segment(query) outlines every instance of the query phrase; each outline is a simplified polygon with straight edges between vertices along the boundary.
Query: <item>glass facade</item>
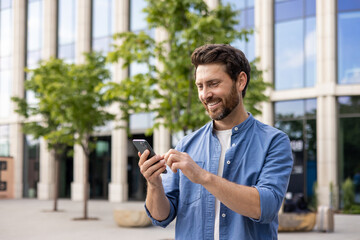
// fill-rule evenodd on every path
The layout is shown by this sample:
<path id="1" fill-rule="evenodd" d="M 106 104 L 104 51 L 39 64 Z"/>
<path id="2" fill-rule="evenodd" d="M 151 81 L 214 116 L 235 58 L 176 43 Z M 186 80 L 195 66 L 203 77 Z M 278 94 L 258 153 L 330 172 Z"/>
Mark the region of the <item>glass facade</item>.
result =
<path id="1" fill-rule="evenodd" d="M 315 86 L 316 78 L 316 0 L 276 0 L 274 8 L 275 22 L 274 30 L 275 42 L 275 89 L 278 90 L 311 87 Z"/>
<path id="2" fill-rule="evenodd" d="M 360 55 L 358 54 L 360 51 L 360 28 L 354 26 L 360 26 L 360 2 L 356 0 L 338 0 L 338 18 L 337 25 L 338 33 L 337 37 L 338 69 L 338 84 L 360 84 Z"/>
<path id="3" fill-rule="evenodd" d="M 57 50 L 58 54 L 58 58 L 64 59 L 68 62 L 71 63 L 75 61 L 76 25 L 77 27 L 76 20 L 76 12 L 77 0 L 59 0 L 58 3 L 58 48 Z"/>
<path id="4" fill-rule="evenodd" d="M 0 125 L 0 156 L 3 157 L 9 157 L 10 155 L 10 136 L 9 134 L 10 130 L 9 125 Z"/>
<path id="5" fill-rule="evenodd" d="M 27 135 L 26 137 L 25 135 L 24 150 L 24 164 L 23 169 L 24 167 L 23 182 L 24 180 L 23 189 L 23 196 L 26 197 L 33 198 L 37 197 L 37 186 L 39 179 L 39 170 L 40 148 L 40 144 L 38 139 L 35 139 L 31 136 Z"/>
<path id="6" fill-rule="evenodd" d="M 317 178 L 316 161 L 316 151 L 317 147 L 316 142 L 316 119 L 317 103 L 316 99 L 307 99 L 305 100 L 297 100 L 276 102 L 274 106 L 275 118 L 275 127 L 287 133 L 290 139 L 294 162 L 293 170 L 289 185 L 288 192 L 297 193 L 301 193 L 310 198 L 313 194 L 313 185 Z"/>
<path id="7" fill-rule="evenodd" d="M 236 17 L 239 22 L 239 23 L 236 27 L 237 30 L 240 31 L 244 29 L 254 30 L 254 0 L 222 0 L 223 5 L 224 4 L 230 4 L 233 8 L 234 9 L 240 11 L 240 14 Z M 236 40 L 232 45 L 237 48 L 238 48 L 244 52 L 244 53 L 250 62 L 251 61 L 255 59 L 255 34 L 252 34 L 248 36 L 248 41 L 242 40 Z"/>
<path id="8" fill-rule="evenodd" d="M 115 15 L 114 13 L 115 5 L 114 7 L 115 1 L 113 0 L 93 0 L 93 5 L 92 10 L 93 8 L 92 19 L 92 49 L 96 51 L 101 51 L 105 54 L 110 51 L 114 32 L 114 23 L 115 23 L 114 19 Z"/>
<path id="9" fill-rule="evenodd" d="M 355 201 L 360 204 L 360 160 L 359 162 L 360 153 L 360 96 L 345 96 L 343 97 L 338 97 L 339 128 L 338 130 L 339 148 L 339 182 L 342 183 L 345 179 L 350 178 L 352 179 L 355 185 L 356 195 Z"/>
<path id="10" fill-rule="evenodd" d="M 12 70 L 12 48 L 13 50 L 12 41 L 12 34 L 13 30 L 12 17 L 13 13 L 12 8 L 12 1 L 8 0 L 1 0 L 0 3 L 0 118 L 8 117 L 10 114 L 11 99 L 12 77 L 11 68 Z"/>
<path id="11" fill-rule="evenodd" d="M 41 58 L 42 48 L 43 30 L 42 26 L 43 22 L 43 4 L 42 0 L 32 0 L 28 1 L 27 16 L 27 47 L 26 64 L 27 68 L 31 69 L 36 67 L 38 63 Z M 33 92 L 27 90 L 26 95 L 27 103 L 35 103 L 36 101 L 35 97 Z"/>

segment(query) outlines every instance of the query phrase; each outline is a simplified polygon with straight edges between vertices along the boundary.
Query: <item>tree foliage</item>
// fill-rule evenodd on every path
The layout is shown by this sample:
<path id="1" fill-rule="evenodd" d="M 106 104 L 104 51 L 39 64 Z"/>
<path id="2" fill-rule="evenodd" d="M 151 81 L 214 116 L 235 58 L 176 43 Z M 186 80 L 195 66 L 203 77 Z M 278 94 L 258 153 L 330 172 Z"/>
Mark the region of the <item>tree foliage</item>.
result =
<path id="1" fill-rule="evenodd" d="M 36 69 L 31 70 L 27 70 L 31 75 L 30 79 L 25 82 L 25 89 L 34 92 L 37 101 L 32 104 L 27 103 L 26 99 L 18 98 L 12 98 L 18 105 L 17 112 L 26 119 L 24 126 L 24 132 L 32 135 L 36 138 L 43 137 L 48 143 L 48 147 L 55 150 L 57 152 L 66 150 L 63 147 L 67 145 L 79 144 L 82 148 L 86 157 L 85 166 L 84 185 L 84 215 L 83 219 L 87 219 L 88 179 L 88 174 L 89 156 L 95 144 L 91 144 L 90 137 L 95 131 L 96 127 L 104 126 L 106 122 L 114 119 L 114 115 L 108 112 L 106 108 L 112 101 L 104 99 L 104 91 L 99 85 L 110 80 L 110 73 L 106 66 L 106 62 L 104 57 L 97 53 L 90 53 L 85 54 L 86 60 L 83 64 L 67 64 L 63 60 L 51 58 L 47 61 L 42 61 Z"/>
<path id="2" fill-rule="evenodd" d="M 123 67 L 128 67 L 134 63 L 145 68 L 145 72 L 134 74 L 119 83 L 111 83 L 106 97 L 120 102 L 123 118 L 128 121 L 130 113 L 145 112 L 154 112 L 157 118 L 163 121 L 155 121 L 154 128 L 162 124 L 172 132 L 186 132 L 195 130 L 210 120 L 203 107 L 199 102 L 196 87 L 194 83 L 194 69 L 191 63 L 190 56 L 194 49 L 207 43 L 232 43 L 235 39 L 246 40 L 251 31 L 246 30 L 236 31 L 237 22 L 236 15 L 240 13 L 234 10 L 229 6 L 220 5 L 215 9 L 211 10 L 203 0 L 168 0 L 164 1 L 152 0 L 147 0 L 148 6 L 143 10 L 146 14 L 146 20 L 150 30 L 137 33 L 127 32 L 116 34 L 115 38 L 122 43 L 114 45 L 114 50 L 108 54 L 108 60 L 116 63 L 119 59 L 123 59 Z M 257 69 L 253 61 L 249 88 L 245 102 L 247 109 L 255 115 L 260 113 L 259 103 L 267 99 L 263 92 L 268 85 L 263 82 L 261 71 Z M 156 28 L 166 32 L 165 40 L 157 41 L 153 37 Z"/>

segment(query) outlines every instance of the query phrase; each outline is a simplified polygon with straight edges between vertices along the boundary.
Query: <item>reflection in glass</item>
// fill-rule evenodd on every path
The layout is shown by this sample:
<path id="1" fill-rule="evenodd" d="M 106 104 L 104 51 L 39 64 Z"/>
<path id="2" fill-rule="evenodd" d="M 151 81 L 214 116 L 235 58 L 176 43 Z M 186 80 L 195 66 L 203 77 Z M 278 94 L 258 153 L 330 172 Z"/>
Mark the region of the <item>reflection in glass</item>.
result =
<path id="1" fill-rule="evenodd" d="M 275 1 L 275 88 L 277 90 L 292 89 L 296 88 L 313 87 L 316 82 L 316 19 L 315 15 L 316 11 L 316 0 L 283 0 L 281 1 Z"/>
<path id="2" fill-rule="evenodd" d="M 111 49 L 112 37 L 104 37 L 102 38 L 94 39 L 92 45 L 93 50 L 106 53 L 107 51 L 108 53 Z"/>
<path id="3" fill-rule="evenodd" d="M 309 18 L 305 19 L 305 37 L 304 41 L 305 47 L 305 79 L 305 87 L 311 87 L 315 85 L 316 79 L 316 19 L 315 17 L 313 18 Z"/>
<path id="4" fill-rule="evenodd" d="M 355 185 L 355 201 L 360 204 L 360 163 L 359 159 L 360 153 L 360 112 L 359 108 L 360 104 L 360 96 L 355 96 L 353 97 L 344 97 L 338 98 L 339 106 L 340 110 L 339 121 L 339 129 L 338 133 L 339 137 L 339 168 L 340 181 L 342 182 L 346 180 L 346 178 L 351 178 Z"/>
<path id="5" fill-rule="evenodd" d="M 275 20 L 276 22 L 300 18 L 303 16 L 303 9 L 304 3 L 303 5 L 303 0 L 286 0 L 284 1 L 276 1 L 275 4 L 274 12 L 275 16 Z"/>
<path id="6" fill-rule="evenodd" d="M 42 43 L 42 22 L 43 24 L 42 17 L 42 1 L 35 1 L 33 2 L 29 2 L 28 5 L 28 9 L 27 30 L 27 51 L 32 51 L 41 49 Z"/>
<path id="7" fill-rule="evenodd" d="M 355 26 L 360 26 L 360 11 L 358 12 L 347 12 L 338 14 L 338 80 L 339 84 L 349 84 L 360 83 L 360 43 L 360 28 Z"/>
<path id="8" fill-rule="evenodd" d="M 309 116 L 313 117 L 316 117 L 317 105 L 317 100 L 315 99 L 307 99 L 307 101 L 306 99 L 304 103 L 305 105 L 305 112 L 306 116 L 311 117 Z"/>
<path id="9" fill-rule="evenodd" d="M 72 44 L 60 45 L 58 48 L 58 58 L 63 59 L 65 59 L 65 62 L 69 63 L 73 63 L 75 60 L 75 45 L 73 42 Z"/>
<path id="10" fill-rule="evenodd" d="M 304 77 L 304 45 L 303 20 L 301 19 L 293 21 L 278 23 L 275 26 L 275 88 L 279 90 L 295 88 L 299 88 L 303 87 Z"/>
<path id="11" fill-rule="evenodd" d="M 96 38 L 103 37 L 111 35 L 112 31 L 112 15 L 113 17 L 112 11 L 113 7 L 112 6 L 112 0 L 93 0 L 93 38 Z"/>
<path id="12" fill-rule="evenodd" d="M 12 5 L 12 0 L 1 0 L 0 3 L 0 8 L 3 9 L 10 8 Z"/>
<path id="13" fill-rule="evenodd" d="M 153 125 L 154 113 L 138 113 L 134 114 L 131 114 L 130 117 L 130 129 L 131 131 L 135 131 L 142 130 L 143 131 L 147 129 L 152 127 Z"/>
<path id="14" fill-rule="evenodd" d="M 111 44 L 113 39 L 112 37 L 114 33 L 114 16 L 115 18 L 114 12 L 115 6 L 114 8 L 115 1 L 111 0 L 93 0 L 93 17 L 92 21 L 93 25 L 92 28 L 93 32 L 92 41 L 92 46 L 93 50 L 102 52 L 105 54 L 111 50 Z"/>
<path id="15" fill-rule="evenodd" d="M 38 139 L 34 139 L 32 136 L 28 135 L 25 136 L 24 151 L 24 167 L 23 165 L 24 171 L 24 190 L 23 188 L 24 193 L 24 197 L 35 198 L 37 195 L 37 185 L 39 181 L 39 170 L 40 148 L 40 144 Z"/>
<path id="16" fill-rule="evenodd" d="M 10 112 L 11 100 L 10 101 L 11 95 L 11 70 L 3 70 L 1 71 L 0 72 L 0 118 L 9 116 Z"/>
<path id="17" fill-rule="evenodd" d="M 355 113 L 360 114 L 360 96 L 344 96 L 342 97 L 338 97 L 339 109 L 339 113 L 342 114 L 353 114 Z"/>
<path id="18" fill-rule="evenodd" d="M 316 14 L 316 0 L 306 0 L 305 3 L 305 12 L 306 16 L 315 16 Z"/>
<path id="19" fill-rule="evenodd" d="M 76 1 L 72 0 L 59 0 L 59 24 L 58 37 L 59 37 L 58 41 L 59 45 L 61 45 L 70 44 L 75 42 L 76 30 L 75 31 L 76 23 Z"/>
<path id="20" fill-rule="evenodd" d="M 6 56 L 11 55 L 12 51 L 12 40 L 11 42 L 12 36 L 12 9 L 10 8 L 6 8 L 8 9 L 2 10 L 0 12 L 0 55 L 2 56 Z"/>
<path id="21" fill-rule="evenodd" d="M 228 0 L 224 0 L 221 2 L 225 5 L 230 4 L 233 8 L 234 9 L 240 11 L 240 13 L 236 18 L 239 22 L 236 27 L 240 32 L 243 29 L 254 29 L 254 1 L 240 1 Z M 231 45 L 243 51 L 249 61 L 251 61 L 255 59 L 255 39 L 254 34 L 248 36 L 248 41 L 237 39 L 233 42 L 232 41 Z"/>
<path id="22" fill-rule="evenodd" d="M 356 0 L 339 0 L 337 1 L 338 5 L 338 11 L 343 11 L 356 10 L 360 10 L 360 1 Z"/>
<path id="23" fill-rule="evenodd" d="M 9 125 L 0 125 L 0 156 L 5 157 L 11 156 L 10 155 L 10 136 L 9 131 L 10 133 L 10 129 Z"/>
<path id="24" fill-rule="evenodd" d="M 13 48 L 12 45 L 13 27 L 11 2 L 6 1 L 2 1 L 0 4 L 1 9 L 0 10 L 0 118 L 8 117 L 10 114 L 11 100 L 12 76 L 12 52 Z"/>
<path id="25" fill-rule="evenodd" d="M 304 115 L 304 101 L 302 100 L 295 100 L 291 101 L 285 101 L 275 102 L 274 106 L 275 112 L 275 119 L 292 119 L 296 118 L 301 117 Z"/>
<path id="26" fill-rule="evenodd" d="M 147 29 L 146 15 L 143 11 L 143 10 L 147 5 L 146 1 L 144 0 L 130 0 L 130 30 L 133 31 L 143 30 Z"/>
<path id="27" fill-rule="evenodd" d="M 316 109 L 316 99 L 307 99 L 305 100 L 300 100 L 276 102 L 274 105 L 275 119 L 275 127 L 285 132 L 289 137 L 294 159 L 294 165 L 292 174 L 290 180 L 288 191 L 295 193 L 302 193 L 306 196 L 309 197 L 313 196 L 313 185 L 317 178 L 316 169 Z"/>

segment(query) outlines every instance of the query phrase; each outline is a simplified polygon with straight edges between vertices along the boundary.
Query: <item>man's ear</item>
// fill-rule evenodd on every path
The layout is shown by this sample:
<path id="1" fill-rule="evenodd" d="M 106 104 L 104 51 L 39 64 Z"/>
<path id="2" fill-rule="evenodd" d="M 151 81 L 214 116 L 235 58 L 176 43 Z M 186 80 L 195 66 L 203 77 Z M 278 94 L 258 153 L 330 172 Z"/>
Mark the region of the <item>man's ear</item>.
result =
<path id="1" fill-rule="evenodd" d="M 246 85 L 247 81 L 247 77 L 246 73 L 242 71 L 238 76 L 237 80 L 237 84 L 236 82 L 238 90 L 241 92 L 243 91 Z"/>

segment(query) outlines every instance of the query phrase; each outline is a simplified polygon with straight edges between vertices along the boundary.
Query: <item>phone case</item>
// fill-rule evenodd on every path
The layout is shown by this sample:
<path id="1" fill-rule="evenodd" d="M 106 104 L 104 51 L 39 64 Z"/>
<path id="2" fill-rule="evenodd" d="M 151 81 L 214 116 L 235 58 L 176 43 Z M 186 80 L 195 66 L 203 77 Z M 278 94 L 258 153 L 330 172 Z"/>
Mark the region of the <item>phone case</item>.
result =
<path id="1" fill-rule="evenodd" d="M 133 139 L 133 143 L 134 145 L 141 154 L 147 149 L 151 152 L 150 153 L 148 157 L 148 159 L 156 155 L 154 151 L 148 142 L 144 139 Z M 163 172 L 163 173 L 167 173 L 167 172 L 166 168 Z"/>

